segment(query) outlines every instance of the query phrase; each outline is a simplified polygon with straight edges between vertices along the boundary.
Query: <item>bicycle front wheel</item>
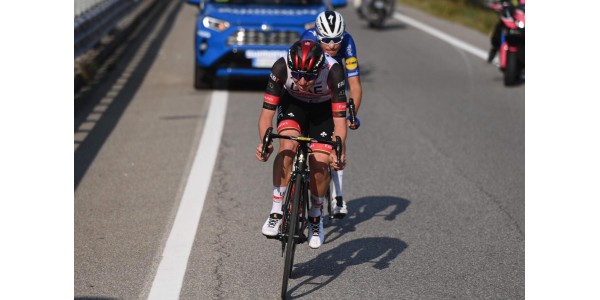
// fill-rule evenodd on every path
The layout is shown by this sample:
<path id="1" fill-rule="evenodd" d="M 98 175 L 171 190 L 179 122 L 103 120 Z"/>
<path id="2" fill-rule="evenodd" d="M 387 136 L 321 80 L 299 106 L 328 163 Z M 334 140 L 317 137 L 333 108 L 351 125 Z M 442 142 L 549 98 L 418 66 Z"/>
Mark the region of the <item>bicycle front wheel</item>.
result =
<path id="1" fill-rule="evenodd" d="M 298 175 L 296 178 L 293 190 L 293 195 L 289 194 L 289 197 L 293 197 L 292 209 L 289 221 L 289 225 L 287 228 L 287 239 L 283 278 L 282 283 L 281 298 L 285 299 L 287 295 L 288 280 L 291 275 L 295 249 L 298 234 L 297 233 L 299 226 L 299 207 L 301 195 L 303 190 L 301 185 L 302 181 L 302 176 Z"/>

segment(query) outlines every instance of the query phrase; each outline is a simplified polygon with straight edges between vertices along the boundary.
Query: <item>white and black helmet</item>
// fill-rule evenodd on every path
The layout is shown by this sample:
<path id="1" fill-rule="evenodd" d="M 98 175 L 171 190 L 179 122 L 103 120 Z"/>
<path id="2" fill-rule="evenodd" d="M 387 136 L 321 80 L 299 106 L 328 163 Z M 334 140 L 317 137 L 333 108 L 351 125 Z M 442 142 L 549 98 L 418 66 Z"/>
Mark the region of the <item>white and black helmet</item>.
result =
<path id="1" fill-rule="evenodd" d="M 319 14 L 316 20 L 316 27 L 317 33 L 319 37 L 326 38 L 337 38 L 342 37 L 345 29 L 345 24 L 342 16 L 340 13 L 333 11 L 324 11 Z"/>

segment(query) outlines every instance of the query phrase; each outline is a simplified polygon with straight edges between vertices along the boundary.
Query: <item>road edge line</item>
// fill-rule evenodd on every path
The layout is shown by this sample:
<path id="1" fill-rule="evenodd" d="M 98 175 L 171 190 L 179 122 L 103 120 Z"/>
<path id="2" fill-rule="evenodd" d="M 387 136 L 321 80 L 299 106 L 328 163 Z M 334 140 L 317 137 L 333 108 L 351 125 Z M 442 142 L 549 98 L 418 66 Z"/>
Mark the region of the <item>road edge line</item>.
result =
<path id="1" fill-rule="evenodd" d="M 441 31 L 423 23 L 407 16 L 396 12 L 393 17 L 400 21 L 408 24 L 427 33 L 444 41 L 454 46 L 464 50 L 484 60 L 487 60 L 487 52 L 483 50 L 464 42 Z"/>
<path id="2" fill-rule="evenodd" d="M 176 216 L 162 255 L 148 298 L 160 300 L 178 299 L 187 267 L 189 257 L 194 241 L 201 214 L 217 157 L 225 121 L 226 110 L 229 94 L 225 91 L 213 91 L 210 102 L 210 106 L 200 141 Z"/>

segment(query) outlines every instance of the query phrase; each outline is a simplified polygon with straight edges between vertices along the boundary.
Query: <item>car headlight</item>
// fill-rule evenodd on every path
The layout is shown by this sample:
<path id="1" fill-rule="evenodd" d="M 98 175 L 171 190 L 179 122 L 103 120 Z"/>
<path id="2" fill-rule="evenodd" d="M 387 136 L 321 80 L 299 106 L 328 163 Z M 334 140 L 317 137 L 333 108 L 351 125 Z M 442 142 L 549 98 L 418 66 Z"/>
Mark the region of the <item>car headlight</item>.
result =
<path id="1" fill-rule="evenodd" d="M 230 23 L 229 22 L 207 16 L 206 18 L 205 16 L 202 22 L 204 26 L 204 27 L 215 30 L 221 32 L 229 28 L 230 27 Z"/>

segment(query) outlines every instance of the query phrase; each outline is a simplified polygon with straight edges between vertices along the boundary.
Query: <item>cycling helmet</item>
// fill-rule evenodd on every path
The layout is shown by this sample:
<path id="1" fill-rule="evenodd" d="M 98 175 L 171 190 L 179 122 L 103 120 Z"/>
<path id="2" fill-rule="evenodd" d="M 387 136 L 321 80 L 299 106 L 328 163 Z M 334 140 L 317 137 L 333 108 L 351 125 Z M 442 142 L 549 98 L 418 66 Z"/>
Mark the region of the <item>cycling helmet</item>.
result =
<path id="1" fill-rule="evenodd" d="M 344 32 L 345 28 L 345 24 L 342 16 L 340 13 L 333 11 L 324 11 L 319 14 L 316 20 L 316 29 L 317 33 L 320 38 L 341 38 Z"/>
<path id="2" fill-rule="evenodd" d="M 311 40 L 302 40 L 294 43 L 289 49 L 287 58 L 288 66 L 291 70 L 293 76 L 299 76 L 297 79 L 304 76 L 298 74 L 307 74 L 314 75 L 315 79 L 323 65 L 325 60 L 322 48 L 315 42 Z"/>

